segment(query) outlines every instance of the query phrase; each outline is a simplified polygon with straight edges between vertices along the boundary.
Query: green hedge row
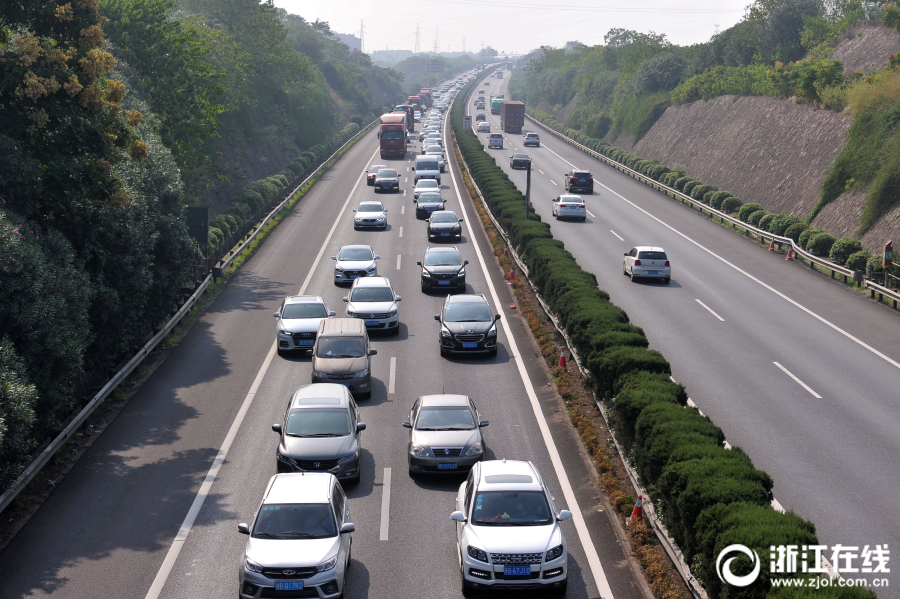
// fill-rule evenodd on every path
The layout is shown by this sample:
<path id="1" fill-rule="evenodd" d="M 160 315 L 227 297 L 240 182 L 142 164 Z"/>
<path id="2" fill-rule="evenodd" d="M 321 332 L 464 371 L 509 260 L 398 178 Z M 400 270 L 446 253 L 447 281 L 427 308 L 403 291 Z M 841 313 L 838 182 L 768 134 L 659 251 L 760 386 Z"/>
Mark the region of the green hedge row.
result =
<path id="1" fill-rule="evenodd" d="M 815 544 L 815 526 L 791 513 L 783 514 L 772 509 L 772 478 L 756 468 L 741 448 L 725 449 L 723 432 L 697 410 L 687 407 L 687 394 L 682 386 L 670 380 L 670 365 L 660 353 L 651 349 L 643 330 L 629 323 L 627 313 L 610 302 L 608 294 L 598 288 L 596 277 L 582 269 L 560 241 L 553 239 L 549 226 L 532 213 L 525 219 L 524 197 L 471 130 L 463 129 L 463 102 L 455 102 L 450 116 L 459 149 L 491 210 L 526 263 L 530 277 L 566 330 L 592 376 L 596 393 L 608 405 L 618 433 L 670 531 L 682 549 L 696 576 L 705 582 L 712 598 L 725 596 L 715 572 L 716 553 L 730 543 L 742 543 L 767 556 L 770 543 Z M 645 161 L 607 144 L 573 133 L 544 115 L 549 126 L 644 173 L 687 188 L 689 182 L 705 198 L 722 192 L 696 182 L 651 161 Z M 729 588 L 727 596 L 765 597 L 771 588 L 765 575 L 745 589 Z M 729 196 L 718 195 L 717 201 L 724 202 Z M 470 83 L 459 96 L 465 99 Z"/>

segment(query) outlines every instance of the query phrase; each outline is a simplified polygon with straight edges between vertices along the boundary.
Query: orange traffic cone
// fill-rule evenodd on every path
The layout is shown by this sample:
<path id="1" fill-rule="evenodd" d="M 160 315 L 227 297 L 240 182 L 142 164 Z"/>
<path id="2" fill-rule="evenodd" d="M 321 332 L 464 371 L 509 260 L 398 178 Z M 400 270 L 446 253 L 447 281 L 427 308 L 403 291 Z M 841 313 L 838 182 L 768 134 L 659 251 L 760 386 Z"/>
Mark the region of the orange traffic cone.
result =
<path id="1" fill-rule="evenodd" d="M 515 273 L 514 269 L 511 268 L 510 270 L 509 277 L 509 281 L 511 282 L 515 280 Z"/>
<path id="2" fill-rule="evenodd" d="M 792 245 L 788 250 L 785 260 L 791 261 L 794 260 L 793 252 L 792 249 Z"/>
<path id="3" fill-rule="evenodd" d="M 768 251 L 775 251 L 775 247 L 774 240 L 773 238 L 768 249 Z"/>
<path id="4" fill-rule="evenodd" d="M 642 495 L 639 495 L 637 499 L 629 520 L 633 521 L 636 519 L 642 519 L 643 510 L 642 505 Z"/>
<path id="5" fill-rule="evenodd" d="M 565 349 L 561 347 L 560 349 L 559 366 L 560 368 L 565 369 L 567 368 L 566 364 Z"/>

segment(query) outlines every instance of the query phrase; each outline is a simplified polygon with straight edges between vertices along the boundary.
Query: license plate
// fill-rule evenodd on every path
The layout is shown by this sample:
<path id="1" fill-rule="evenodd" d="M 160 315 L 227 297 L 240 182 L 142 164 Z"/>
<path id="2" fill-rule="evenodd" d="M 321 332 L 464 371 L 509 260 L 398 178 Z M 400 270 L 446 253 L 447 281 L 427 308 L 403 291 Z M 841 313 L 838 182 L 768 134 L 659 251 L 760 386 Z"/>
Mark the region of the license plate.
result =
<path id="1" fill-rule="evenodd" d="M 586 181 L 586 179 L 579 179 L 580 184 L 581 183 L 585 183 Z"/>
<path id="2" fill-rule="evenodd" d="M 457 463 L 438 463 L 437 465 L 438 469 L 456 469 L 457 467 Z"/>
<path id="3" fill-rule="evenodd" d="M 377 320 L 366 320 L 365 322 L 366 326 L 377 326 L 379 323 L 379 321 Z"/>
<path id="4" fill-rule="evenodd" d="M 437 282 L 440 284 L 438 285 L 449 285 L 451 281 L 447 280 L 441 280 Z"/>
<path id="5" fill-rule="evenodd" d="M 648 274 L 654 275 L 659 274 L 659 271 L 654 270 L 650 270 L 649 272 L 648 270 Z"/>
<path id="6" fill-rule="evenodd" d="M 504 566 L 504 576 L 527 576 L 531 574 L 531 570 L 530 566 Z"/>
<path id="7" fill-rule="evenodd" d="M 300 340 L 295 343 L 298 345 L 304 346 L 309 345 L 313 345 L 315 341 L 311 340 Z"/>
<path id="8" fill-rule="evenodd" d="M 304 584 L 302 580 L 298 581 L 275 581 L 275 591 L 295 591 L 304 590 Z"/>
<path id="9" fill-rule="evenodd" d="M 450 233 L 448 232 L 443 232 L 442 231 L 441 236 L 448 237 L 450 236 Z"/>
<path id="10" fill-rule="evenodd" d="M 351 275 L 348 275 L 349 280 L 350 279 L 354 279 L 359 278 L 359 275 L 355 274 Z"/>
<path id="11" fill-rule="evenodd" d="M 477 343 L 473 342 L 466 342 L 461 345 L 465 349 L 472 349 L 477 348 Z"/>

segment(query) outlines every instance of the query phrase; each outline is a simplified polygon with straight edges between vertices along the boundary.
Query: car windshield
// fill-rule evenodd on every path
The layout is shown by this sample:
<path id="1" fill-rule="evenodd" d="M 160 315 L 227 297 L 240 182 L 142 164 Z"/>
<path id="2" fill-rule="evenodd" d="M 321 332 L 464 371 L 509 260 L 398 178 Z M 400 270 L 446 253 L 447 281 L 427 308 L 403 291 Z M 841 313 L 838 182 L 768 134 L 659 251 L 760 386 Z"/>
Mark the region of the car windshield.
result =
<path id="1" fill-rule="evenodd" d="M 529 138 L 534 138 L 538 137 L 538 135 L 534 133 L 529 133 L 524 137 Z"/>
<path id="2" fill-rule="evenodd" d="M 591 177 L 591 176 L 590 172 L 584 171 L 574 171 L 573 176 L 582 178 Z"/>
<path id="3" fill-rule="evenodd" d="M 356 337 L 319 337 L 317 344 L 317 351 L 316 356 L 320 358 L 353 358 L 362 357 L 366 354 L 363 339 Z"/>
<path id="4" fill-rule="evenodd" d="M 338 259 L 342 261 L 373 261 L 374 255 L 370 249 L 366 248 L 356 248 L 354 249 L 342 249 L 339 254 Z"/>
<path id="5" fill-rule="evenodd" d="M 441 252 L 430 252 L 426 254 L 424 264 L 426 266 L 460 266 L 462 263 L 460 255 L 456 252 L 450 251 L 445 251 Z"/>
<path id="6" fill-rule="evenodd" d="M 431 223 L 455 223 L 459 221 L 455 213 L 449 212 L 450 213 L 436 214 L 431 215 Z"/>
<path id="7" fill-rule="evenodd" d="M 382 132 L 381 138 L 387 140 L 400 140 L 405 138 L 405 133 L 401 130 L 386 130 Z"/>
<path id="8" fill-rule="evenodd" d="M 397 172 L 392 169 L 382 169 L 378 171 L 378 178 L 388 178 L 397 177 Z"/>
<path id="9" fill-rule="evenodd" d="M 421 193 L 418 202 L 419 204 L 434 203 L 441 203 L 444 201 L 439 193 L 428 192 L 430 193 Z"/>
<path id="10" fill-rule="evenodd" d="M 394 295 L 392 291 L 389 287 L 357 287 L 352 292 L 350 298 L 350 302 L 389 302 L 394 301 Z"/>
<path id="11" fill-rule="evenodd" d="M 383 212 L 383 205 L 379 204 L 361 204 L 358 208 L 357 212 Z"/>
<path id="12" fill-rule="evenodd" d="M 667 260 L 666 252 L 652 251 L 641 251 L 638 255 L 638 259 L 655 260 Z"/>
<path id="13" fill-rule="evenodd" d="M 261 506 L 252 534 L 254 538 L 294 539 L 303 538 L 309 538 L 313 539 L 333 537 L 337 536 L 337 528 L 331 506 L 328 502 L 319 504 L 271 504 Z"/>
<path id="14" fill-rule="evenodd" d="M 471 430 L 475 428 L 475 421 L 469 408 L 462 406 L 449 406 L 445 407 L 426 407 L 421 410 L 416 422 L 416 429 L 428 431 L 455 430 Z"/>
<path id="15" fill-rule="evenodd" d="M 284 306 L 282 313 L 282 318 L 285 319 L 324 318 L 328 316 L 324 305 L 317 303 L 300 303 L 298 304 L 288 304 Z"/>
<path id="16" fill-rule="evenodd" d="M 421 189 L 435 189 L 439 188 L 437 181 L 433 180 L 421 180 L 416 184 L 416 188 Z"/>
<path id="17" fill-rule="evenodd" d="M 351 434 L 350 421 L 350 415 L 346 409 L 332 409 L 304 408 L 302 409 L 294 409 L 289 412 L 285 434 L 290 436 L 303 437 L 324 437 L 345 436 Z"/>
<path id="18" fill-rule="evenodd" d="M 545 495 L 542 491 L 479 491 L 475 497 L 472 519 L 473 524 L 485 526 L 534 526 L 551 524 L 554 520 Z"/>
<path id="19" fill-rule="evenodd" d="M 370 174 L 374 174 L 386 167 L 382 166 L 374 166 L 370 167 L 369 172 Z"/>
<path id="20" fill-rule="evenodd" d="M 447 304 L 444 317 L 444 322 L 486 322 L 492 320 L 492 316 L 489 308 L 485 303 L 471 302 L 461 302 Z"/>
<path id="21" fill-rule="evenodd" d="M 513 157 L 514 159 L 519 160 L 527 160 L 529 159 L 527 155 L 523 154 L 515 154 Z"/>

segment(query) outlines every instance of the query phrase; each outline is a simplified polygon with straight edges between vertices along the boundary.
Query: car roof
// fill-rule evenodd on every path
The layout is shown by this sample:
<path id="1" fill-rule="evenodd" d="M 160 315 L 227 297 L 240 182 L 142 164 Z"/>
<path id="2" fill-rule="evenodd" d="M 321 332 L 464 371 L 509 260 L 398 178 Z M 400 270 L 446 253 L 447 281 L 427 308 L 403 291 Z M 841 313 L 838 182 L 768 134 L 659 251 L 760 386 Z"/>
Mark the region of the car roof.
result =
<path id="1" fill-rule="evenodd" d="M 354 280 L 353 288 L 364 287 L 390 287 L 390 281 L 386 277 L 378 276 L 374 276 L 372 277 L 361 277 Z"/>
<path id="2" fill-rule="evenodd" d="M 301 385 L 291 398 L 290 408 L 326 407 L 349 407 L 349 393 L 346 386 L 338 384 L 328 383 L 317 383 Z"/>
<path id="3" fill-rule="evenodd" d="M 446 304 L 457 303 L 480 303 L 489 304 L 484 294 L 458 294 L 448 296 L 446 300 Z"/>
<path id="4" fill-rule="evenodd" d="M 425 395 L 420 397 L 421 406 L 469 406 L 469 399 L 467 395 L 449 394 L 438 394 L 434 395 Z"/>
<path id="5" fill-rule="evenodd" d="M 665 252 L 665 251 L 662 247 L 654 246 L 635 246 L 634 250 L 635 249 L 638 251 L 652 251 Z"/>
<path id="6" fill-rule="evenodd" d="M 563 194 L 559 197 L 561 201 L 569 201 L 577 199 L 578 200 L 582 202 L 583 202 L 583 198 L 580 196 L 576 194 Z"/>
<path id="7" fill-rule="evenodd" d="M 262 504 L 296 504 L 300 498 L 303 503 L 330 503 L 334 475 L 329 473 L 311 472 L 304 473 L 284 473 L 273 476 Z"/>
<path id="8" fill-rule="evenodd" d="M 504 459 L 483 461 L 479 463 L 478 476 L 478 491 L 491 491 L 526 490 L 543 491 L 542 481 L 536 470 L 530 462 Z"/>
<path id="9" fill-rule="evenodd" d="M 381 201 L 373 200 L 367 200 L 360 202 L 359 206 L 366 205 L 376 205 L 383 206 L 382 202 Z"/>
<path id="10" fill-rule="evenodd" d="M 367 332 L 363 319 L 340 317 L 342 318 L 331 318 L 323 319 L 320 324 L 319 333 L 320 339 L 322 335 L 336 336 L 366 336 Z"/>
<path id="11" fill-rule="evenodd" d="M 339 255 L 340 251 L 354 249 L 368 249 L 369 251 L 373 251 L 371 247 L 368 245 L 345 245 L 340 248 L 340 249 L 338 253 Z"/>
<path id="12" fill-rule="evenodd" d="M 379 164 L 374 164 L 369 167 L 369 170 L 385 168 L 387 168 L 387 165 Z"/>
<path id="13" fill-rule="evenodd" d="M 324 303 L 322 296 L 304 295 L 298 296 L 287 296 L 285 299 L 285 303 L 293 304 L 306 303 Z"/>
<path id="14" fill-rule="evenodd" d="M 434 253 L 441 252 L 452 252 L 458 254 L 460 253 L 457 247 L 453 246 L 429 246 L 426 250 L 426 254 L 434 252 Z"/>

